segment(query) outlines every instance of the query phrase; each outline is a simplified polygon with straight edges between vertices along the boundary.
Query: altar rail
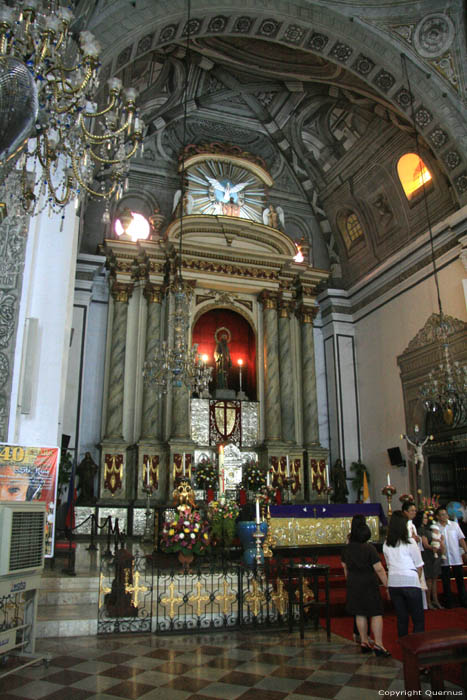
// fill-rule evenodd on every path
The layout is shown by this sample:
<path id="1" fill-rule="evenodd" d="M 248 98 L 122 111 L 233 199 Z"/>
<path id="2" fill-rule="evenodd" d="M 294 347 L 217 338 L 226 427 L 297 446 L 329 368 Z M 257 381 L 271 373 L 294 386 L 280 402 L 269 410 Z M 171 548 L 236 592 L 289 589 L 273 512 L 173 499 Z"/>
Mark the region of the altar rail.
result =
<path id="1" fill-rule="evenodd" d="M 98 634 L 144 632 L 153 632 L 157 634 L 210 632 L 214 630 L 250 627 L 285 627 L 288 623 L 287 561 L 268 561 L 256 570 L 247 569 L 240 564 L 226 564 L 222 566 L 210 562 L 202 563 L 190 572 L 184 572 L 179 565 L 170 570 L 154 567 L 151 557 L 131 556 L 126 561 L 117 557 L 103 562 L 100 573 L 98 617 Z M 306 588 L 305 595 L 312 595 L 310 590 Z"/>

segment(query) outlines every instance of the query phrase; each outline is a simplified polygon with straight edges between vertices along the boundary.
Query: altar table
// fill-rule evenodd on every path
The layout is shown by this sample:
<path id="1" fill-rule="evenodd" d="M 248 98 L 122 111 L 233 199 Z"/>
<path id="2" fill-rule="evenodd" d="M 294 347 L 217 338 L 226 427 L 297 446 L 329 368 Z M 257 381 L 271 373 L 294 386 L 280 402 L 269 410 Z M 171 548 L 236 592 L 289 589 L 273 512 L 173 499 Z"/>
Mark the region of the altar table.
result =
<path id="1" fill-rule="evenodd" d="M 271 518 L 271 532 L 276 541 L 276 547 L 287 546 L 346 544 L 352 518 L 356 514 L 364 514 L 372 534 L 371 541 L 380 541 L 380 524 L 386 525 L 387 520 L 380 503 L 365 504 L 318 504 L 298 504 L 275 506 L 270 506 Z"/>

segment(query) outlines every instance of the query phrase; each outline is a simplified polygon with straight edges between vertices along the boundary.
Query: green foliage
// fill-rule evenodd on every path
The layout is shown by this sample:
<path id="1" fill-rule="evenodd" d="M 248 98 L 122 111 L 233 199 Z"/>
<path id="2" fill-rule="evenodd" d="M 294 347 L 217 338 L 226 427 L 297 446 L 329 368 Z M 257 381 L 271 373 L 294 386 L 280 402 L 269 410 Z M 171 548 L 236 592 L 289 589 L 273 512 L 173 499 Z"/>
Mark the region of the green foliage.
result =
<path id="1" fill-rule="evenodd" d="M 357 499 L 359 500 L 362 494 L 363 486 L 363 475 L 366 471 L 368 485 L 370 482 L 370 476 L 367 467 L 361 461 L 351 462 L 350 471 L 354 473 L 351 483 L 353 488 L 357 494 Z"/>
<path id="2" fill-rule="evenodd" d="M 58 476 L 58 487 L 64 486 L 69 484 L 73 465 L 73 461 L 72 454 L 68 452 L 62 452 L 59 465 Z"/>

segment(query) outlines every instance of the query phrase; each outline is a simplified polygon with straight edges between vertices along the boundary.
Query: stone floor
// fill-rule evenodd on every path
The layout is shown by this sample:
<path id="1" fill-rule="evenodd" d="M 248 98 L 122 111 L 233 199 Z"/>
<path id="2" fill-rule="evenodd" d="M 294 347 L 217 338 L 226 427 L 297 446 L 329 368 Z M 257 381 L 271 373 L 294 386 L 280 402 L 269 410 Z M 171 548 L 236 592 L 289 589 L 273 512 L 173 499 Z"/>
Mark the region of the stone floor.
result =
<path id="1" fill-rule="evenodd" d="M 85 700 L 89 699 L 110 700 L 117 698 L 135 699 L 190 700 L 216 699 L 227 700 L 270 700 L 323 698 L 345 700 L 375 700 L 379 697 L 404 697 L 404 688 L 401 663 L 393 658 L 385 659 L 363 656 L 354 644 L 334 635 L 329 643 L 323 630 L 307 632 L 302 642 L 297 633 L 223 632 L 205 635 L 189 635 L 165 637 L 152 635 L 121 635 L 42 639 L 37 641 L 36 653 L 47 656 L 48 666 L 42 662 L 15 672 L 0 680 L 0 700 Z M 459 687 L 446 683 L 445 697 L 465 698 Z M 429 698 L 429 685 L 424 684 L 423 696 Z M 3 665 L 0 675 L 7 669 Z"/>

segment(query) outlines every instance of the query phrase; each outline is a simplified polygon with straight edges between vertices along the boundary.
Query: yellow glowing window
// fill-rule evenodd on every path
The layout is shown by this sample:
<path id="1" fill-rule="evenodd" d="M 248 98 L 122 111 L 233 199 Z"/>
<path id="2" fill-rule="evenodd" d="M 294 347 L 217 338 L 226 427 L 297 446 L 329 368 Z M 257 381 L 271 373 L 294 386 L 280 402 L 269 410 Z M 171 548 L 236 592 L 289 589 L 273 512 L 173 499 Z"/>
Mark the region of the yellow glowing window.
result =
<path id="1" fill-rule="evenodd" d="M 422 188 L 424 184 L 428 184 L 432 179 L 431 174 L 424 162 L 420 159 L 418 155 L 414 153 L 408 153 L 400 158 L 397 168 L 399 177 L 406 195 L 410 201 Z"/>
<path id="2" fill-rule="evenodd" d="M 337 219 L 338 226 L 348 250 L 351 248 L 352 244 L 363 237 L 363 229 L 356 213 L 349 211 L 340 213 Z"/>

